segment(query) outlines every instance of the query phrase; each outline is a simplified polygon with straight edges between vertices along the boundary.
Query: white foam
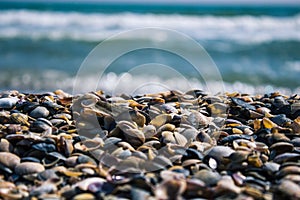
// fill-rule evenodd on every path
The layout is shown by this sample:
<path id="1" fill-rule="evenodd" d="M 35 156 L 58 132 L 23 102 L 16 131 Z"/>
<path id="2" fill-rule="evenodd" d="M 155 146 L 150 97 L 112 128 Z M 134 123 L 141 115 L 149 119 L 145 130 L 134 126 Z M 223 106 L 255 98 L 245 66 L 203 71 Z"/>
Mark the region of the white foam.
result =
<path id="1" fill-rule="evenodd" d="M 167 15 L 124 13 L 109 14 L 81 13 L 72 12 L 68 13 L 44 11 L 16 10 L 8 10 L 4 11 L 0 11 L 0 37 L 7 38 L 25 37 L 39 39 L 39 38 L 58 39 L 68 38 L 76 40 L 96 41 L 100 41 L 119 32 L 138 28 L 149 27 L 159 27 L 173 29 L 187 34 L 196 39 L 203 40 L 231 40 L 236 42 L 245 43 L 253 42 L 256 43 L 278 40 L 300 40 L 300 36 L 299 32 L 300 26 L 300 15 L 285 17 L 259 16 L 211 16 L 207 15 L 201 16 L 179 15 L 177 14 Z"/>
<path id="2" fill-rule="evenodd" d="M 84 83 L 77 86 L 81 88 L 76 88 L 76 93 L 83 93 L 98 89 L 104 90 L 106 94 L 117 95 L 124 93 L 131 95 L 151 93 L 160 92 L 170 90 L 188 91 L 193 88 L 203 89 L 203 90 L 208 91 L 207 85 L 214 87 L 212 91 L 227 92 L 235 92 L 253 94 L 263 94 L 278 91 L 283 94 L 290 95 L 296 93 L 300 94 L 300 87 L 293 90 L 283 87 L 278 87 L 271 85 L 266 85 L 254 86 L 246 83 L 238 82 L 231 83 L 223 82 L 215 82 L 203 83 L 196 79 L 191 79 L 187 80 L 174 77 L 170 79 L 163 79 L 157 76 L 133 76 L 126 74 L 117 75 L 111 72 L 108 74 L 104 75 L 100 81 L 97 75 L 90 74 L 82 77 L 77 77 L 76 82 Z M 16 74 L 13 76 L 3 73 L 0 76 L 0 85 L 3 85 L 2 89 L 17 89 L 21 91 L 37 92 L 42 91 L 53 91 L 59 88 L 67 92 L 72 93 L 74 90 L 75 77 L 73 77 L 60 71 L 47 70 L 42 74 L 27 73 L 21 74 Z M 99 83 L 97 88 L 90 89 L 94 87 L 95 83 Z M 219 89 L 224 86 L 222 90 Z"/>

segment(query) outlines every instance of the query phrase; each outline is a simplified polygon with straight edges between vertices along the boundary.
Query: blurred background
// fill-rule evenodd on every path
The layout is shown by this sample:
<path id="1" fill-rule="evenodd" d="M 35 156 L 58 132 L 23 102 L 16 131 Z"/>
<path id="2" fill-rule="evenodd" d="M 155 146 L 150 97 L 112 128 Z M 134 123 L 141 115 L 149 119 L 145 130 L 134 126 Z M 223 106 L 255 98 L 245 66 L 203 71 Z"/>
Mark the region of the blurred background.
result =
<path id="1" fill-rule="evenodd" d="M 68 92 L 72 92 L 74 78 L 81 64 L 92 49 L 100 42 L 115 34 L 136 28 L 151 27 L 160 27 L 176 30 L 188 35 L 201 44 L 209 54 L 220 71 L 225 84 L 225 90 L 253 93 L 261 92 L 265 93 L 279 90 L 287 94 L 300 91 L 300 3 L 291 0 L 284 3 L 275 0 L 262 3 L 258 1 L 216 1 L 147 1 L 107 1 L 101 0 L 87 1 L 0 1 L 0 90 L 14 89 L 31 92 L 50 91 L 60 88 Z M 185 61 L 174 57 L 174 55 L 149 50 L 137 52 L 121 57 L 112 64 L 109 75 L 112 79 L 133 66 L 151 62 L 163 63 L 181 71 L 187 77 L 193 77 L 194 73 Z M 95 81 L 94 72 L 86 75 L 85 81 Z M 121 41 L 106 51 L 112 51 L 120 45 L 125 45 L 124 41 Z M 171 40 L 169 44 L 180 48 L 181 44 Z M 137 36 L 125 39 L 129 42 L 136 42 Z M 153 42 L 159 42 L 161 38 L 153 36 Z M 191 48 L 190 55 L 197 57 L 193 52 Z M 104 88 L 99 89 L 110 89 L 108 85 Z"/>

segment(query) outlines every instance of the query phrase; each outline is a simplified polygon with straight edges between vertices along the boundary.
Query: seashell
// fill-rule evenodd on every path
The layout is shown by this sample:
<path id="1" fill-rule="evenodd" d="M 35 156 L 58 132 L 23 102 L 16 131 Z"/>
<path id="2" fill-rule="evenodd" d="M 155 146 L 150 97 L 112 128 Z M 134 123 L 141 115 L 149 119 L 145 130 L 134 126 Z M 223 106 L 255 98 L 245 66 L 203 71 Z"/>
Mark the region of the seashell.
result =
<path id="1" fill-rule="evenodd" d="M 232 128 L 232 133 L 235 134 L 243 134 L 243 131 L 237 128 Z"/>
<path id="2" fill-rule="evenodd" d="M 253 121 L 253 125 L 254 131 L 255 131 L 259 130 L 262 126 L 261 125 L 261 120 L 259 119 L 257 119 Z"/>
<path id="3" fill-rule="evenodd" d="M 209 165 L 212 169 L 219 168 L 217 169 L 222 169 L 226 163 L 226 162 L 225 158 L 229 157 L 231 154 L 235 152 L 234 150 L 229 147 L 225 146 L 215 146 L 205 152 L 204 160 L 203 161 Z"/>
<path id="4" fill-rule="evenodd" d="M 187 179 L 187 186 L 186 190 L 184 194 L 184 197 L 188 197 L 192 199 L 193 198 L 197 198 L 200 196 L 202 197 L 200 198 L 211 199 L 212 199 L 213 195 L 213 190 L 205 186 L 205 184 L 201 181 L 197 179 Z"/>
<path id="5" fill-rule="evenodd" d="M 198 179 L 204 182 L 206 186 L 215 186 L 221 179 L 221 175 L 220 177 L 219 173 L 211 171 L 206 169 L 203 169 L 195 173 L 193 177 Z"/>
<path id="6" fill-rule="evenodd" d="M 266 128 L 270 129 L 278 126 L 268 118 L 263 118 L 262 123 L 263 121 L 263 126 Z"/>
<path id="7" fill-rule="evenodd" d="M 110 137 L 108 138 L 104 141 L 105 143 L 103 147 L 103 150 L 108 150 L 115 149 L 119 141 L 120 142 L 123 140 L 120 138 L 114 137 Z"/>
<path id="8" fill-rule="evenodd" d="M 256 109 L 257 112 L 265 115 L 265 117 L 267 113 L 268 114 L 272 111 L 268 108 L 264 107 L 260 107 Z"/>
<path id="9" fill-rule="evenodd" d="M 128 121 L 119 121 L 117 124 L 117 125 L 123 132 L 127 132 L 125 131 L 132 129 L 137 129 L 137 128 L 136 124 Z"/>
<path id="10" fill-rule="evenodd" d="M 284 126 L 284 125 L 292 122 L 292 120 L 288 119 L 285 114 L 280 114 L 276 115 L 271 118 L 270 119 L 270 120 L 280 126 Z"/>
<path id="11" fill-rule="evenodd" d="M 66 155 L 67 157 L 71 155 L 74 150 L 73 144 L 73 140 L 71 139 L 64 139 L 66 138 L 61 136 L 59 140 L 59 145 L 57 145 L 59 152 L 60 152 Z"/>
<path id="12" fill-rule="evenodd" d="M 145 160 L 149 159 L 148 158 L 146 154 L 140 151 L 136 151 L 132 153 L 132 156 Z"/>
<path id="13" fill-rule="evenodd" d="M 116 145 L 120 147 L 121 147 L 126 150 L 128 150 L 133 152 L 136 150 L 127 142 L 120 142 Z"/>
<path id="14" fill-rule="evenodd" d="M 251 119 L 255 119 L 262 118 L 266 115 L 264 115 L 258 112 L 251 110 L 247 111 L 250 113 L 248 114 Z"/>
<path id="15" fill-rule="evenodd" d="M 156 140 L 151 140 L 149 141 L 144 143 L 143 146 L 146 146 L 157 149 L 158 151 L 161 147 L 162 145 L 163 144 Z"/>
<path id="16" fill-rule="evenodd" d="M 145 137 L 142 131 L 140 131 L 136 129 L 131 129 L 124 131 L 124 134 L 125 140 L 135 148 L 136 148 L 142 145 L 145 141 Z"/>
<path id="17" fill-rule="evenodd" d="M 89 193 L 83 193 L 75 195 L 72 199 L 75 200 L 96 200 L 96 198 L 93 194 Z"/>
<path id="18" fill-rule="evenodd" d="M 176 128 L 175 125 L 168 123 L 167 123 L 163 125 L 157 130 L 157 135 L 159 135 L 164 131 L 168 131 L 173 132 L 175 129 Z"/>
<path id="19" fill-rule="evenodd" d="M 169 171 L 179 173 L 184 175 L 184 177 L 188 177 L 190 174 L 189 170 L 187 170 L 181 166 L 179 165 L 175 165 L 173 166 L 172 166 L 168 169 Z"/>
<path id="20" fill-rule="evenodd" d="M 109 154 L 105 153 L 103 153 L 99 159 L 99 161 L 102 165 L 106 167 L 110 167 L 118 165 L 118 164 L 120 160 Z"/>
<path id="21" fill-rule="evenodd" d="M 300 116 L 298 116 L 293 122 L 291 126 L 291 127 L 295 133 L 300 133 Z"/>
<path id="22" fill-rule="evenodd" d="M 155 197 L 159 199 L 179 199 L 185 190 L 186 188 L 186 184 L 185 180 L 167 180 L 158 185 L 155 190 Z"/>
<path id="23" fill-rule="evenodd" d="M 259 189 L 258 188 L 247 185 L 245 185 L 247 186 L 243 188 L 243 193 L 244 193 L 252 197 L 259 198 L 263 198 L 264 196 L 263 192 Z"/>
<path id="24" fill-rule="evenodd" d="M 234 152 L 228 157 L 231 161 L 231 163 L 241 163 L 247 160 L 248 157 L 251 152 L 242 150 L 243 151 L 239 150 L 241 151 L 237 150 L 239 151 Z"/>
<path id="25" fill-rule="evenodd" d="M 77 163 L 78 156 L 70 156 L 72 157 L 68 157 L 65 161 L 66 166 L 70 167 L 74 167 Z"/>
<path id="26" fill-rule="evenodd" d="M 44 118 L 48 117 L 48 116 L 50 113 L 47 108 L 46 108 L 42 106 L 38 106 L 30 112 L 29 116 L 30 116 L 34 118 Z"/>
<path id="27" fill-rule="evenodd" d="M 289 105 L 288 104 L 284 98 L 283 96 L 277 96 L 273 99 L 272 99 L 271 103 L 273 103 L 271 104 L 277 108 L 279 108 L 285 105 Z"/>
<path id="28" fill-rule="evenodd" d="M 202 160 L 203 158 L 203 154 L 195 149 L 189 148 L 187 149 L 183 152 L 182 153 L 183 157 L 182 155 L 181 161 L 184 162 L 186 160 L 193 159 Z"/>
<path id="29" fill-rule="evenodd" d="M 144 134 L 147 140 L 148 137 L 149 138 L 153 137 L 156 133 L 156 129 L 155 126 L 151 125 L 147 125 L 143 127 L 142 131 Z"/>
<path id="30" fill-rule="evenodd" d="M 7 181 L 1 181 L 0 184 L 0 190 L 5 188 L 6 189 L 12 189 L 16 188 L 15 184 Z M 0 193 L 1 195 L 1 190 Z"/>
<path id="31" fill-rule="evenodd" d="M 190 115 L 189 115 L 187 119 L 192 125 L 194 127 L 198 129 L 198 128 L 207 126 L 209 122 L 208 118 L 204 115 L 201 113 L 196 111 L 192 111 Z"/>
<path id="32" fill-rule="evenodd" d="M 197 139 L 198 141 L 210 144 L 213 144 L 213 140 L 212 139 L 208 134 L 203 131 L 200 131 L 198 135 L 197 134 Z"/>
<path id="33" fill-rule="evenodd" d="M 41 186 L 34 188 L 30 193 L 31 196 L 39 196 L 46 193 L 50 193 L 55 192 L 57 191 L 57 187 L 56 185 L 52 183 L 44 182 Z"/>
<path id="34" fill-rule="evenodd" d="M 117 170 L 121 171 L 125 171 L 129 168 L 139 169 L 142 168 L 144 161 L 144 160 L 137 157 L 131 156 L 129 157 L 128 157 L 124 160 L 120 161 L 116 167 Z"/>
<path id="35" fill-rule="evenodd" d="M 208 103 L 211 104 L 216 103 L 220 103 L 224 101 L 219 97 L 217 96 L 206 96 L 202 98 L 204 99 L 203 100 Z"/>
<path id="36" fill-rule="evenodd" d="M 185 129 L 185 127 L 178 129 L 177 131 L 184 136 L 186 136 L 184 137 L 188 140 L 187 141 L 195 140 L 197 135 L 198 135 L 199 131 L 193 127 L 192 126 L 188 127 L 190 126 L 186 127 Z M 182 127 L 182 125 L 180 126 Z"/>
<path id="37" fill-rule="evenodd" d="M 88 178 L 83 180 L 79 182 L 74 185 L 73 186 L 73 187 L 77 187 L 84 191 L 87 191 L 90 184 L 96 183 L 100 183 L 102 184 L 106 182 L 106 180 L 102 178 L 98 177 L 91 177 L 93 178 Z"/>
<path id="38" fill-rule="evenodd" d="M 176 141 L 175 138 L 172 132 L 168 131 L 163 131 L 162 134 L 162 142 L 166 144 L 169 143 L 174 143 L 175 145 Z"/>
<path id="39" fill-rule="evenodd" d="M 78 177 L 83 175 L 83 173 L 81 172 L 66 170 L 62 172 L 65 176 L 72 177 Z"/>
<path id="40" fill-rule="evenodd" d="M 172 113 L 178 113 L 178 110 L 169 104 L 162 104 L 161 107 L 164 112 L 169 114 Z"/>
<path id="41" fill-rule="evenodd" d="M 248 163 L 254 166 L 255 167 L 262 167 L 263 165 L 262 161 L 261 160 L 258 155 L 254 154 L 252 156 L 251 154 L 248 158 Z"/>
<path id="42" fill-rule="evenodd" d="M 124 121 L 135 122 L 139 127 L 143 127 L 146 122 L 146 119 L 144 115 L 139 112 L 135 110 L 128 110 L 130 111 L 126 111 L 117 116 L 116 121 Z"/>
<path id="43" fill-rule="evenodd" d="M 51 119 L 50 121 L 52 125 L 53 123 L 53 126 L 58 127 L 62 126 L 66 124 L 66 121 L 62 119 Z"/>
<path id="44" fill-rule="evenodd" d="M 83 151 L 85 152 L 94 150 L 104 146 L 104 143 L 102 139 L 100 138 L 96 139 L 98 140 L 93 139 L 91 140 L 87 140 L 80 142 L 79 142 L 74 145 L 74 148 L 77 150 Z"/>
<path id="45" fill-rule="evenodd" d="M 168 158 L 167 158 L 164 156 L 159 155 L 157 156 L 151 161 L 158 164 L 161 166 L 165 167 L 169 167 L 173 166 L 173 165 L 172 161 Z"/>
<path id="46" fill-rule="evenodd" d="M 13 97 L 9 97 L 11 98 L 0 98 L 0 109 L 10 109 L 14 107 L 18 101 L 20 99 Z"/>
<path id="47" fill-rule="evenodd" d="M 220 103 L 216 102 L 218 103 L 214 103 L 207 106 L 209 107 L 207 107 L 212 116 L 219 116 L 226 115 L 228 107 L 226 104 Z"/>
<path id="48" fill-rule="evenodd" d="M 239 134 L 235 134 L 227 136 L 222 139 L 221 138 L 220 144 L 223 144 L 230 143 L 238 139 L 241 139 L 250 140 L 256 137 L 257 136 L 253 136 L 253 137 L 248 135 L 244 135 L 243 133 L 243 135 Z"/>
<path id="49" fill-rule="evenodd" d="M 255 106 L 252 105 L 238 98 L 231 98 L 232 102 L 236 105 L 246 109 L 248 110 L 252 110 L 254 111 L 256 110 Z"/>
<path id="50" fill-rule="evenodd" d="M 91 98 L 85 99 L 80 102 L 80 103 L 82 107 L 89 108 L 95 106 L 98 101 L 98 99 L 93 97 Z"/>
<path id="51" fill-rule="evenodd" d="M 50 179 L 59 179 L 59 177 L 57 175 L 55 170 L 51 169 L 48 169 L 42 172 L 38 173 L 37 178 L 42 181 L 46 181 Z"/>
<path id="52" fill-rule="evenodd" d="M 190 90 L 184 93 L 186 94 L 194 96 L 198 98 L 200 96 L 205 96 L 204 99 L 208 94 L 208 93 L 202 90 L 196 89 L 192 89 L 194 90 Z"/>
<path id="53" fill-rule="evenodd" d="M 28 116 L 24 114 L 20 113 L 12 113 L 10 117 L 11 121 L 15 123 L 17 123 L 23 125 L 29 126 L 30 125 L 28 121 Z"/>
<path id="54" fill-rule="evenodd" d="M 104 119 L 104 126 L 103 124 L 104 129 L 109 131 L 113 130 L 116 126 L 116 124 L 115 119 L 111 116 L 107 115 L 109 116 L 105 116 Z"/>
<path id="55" fill-rule="evenodd" d="M 181 146 L 185 146 L 187 144 L 187 140 L 184 136 L 177 132 L 175 132 L 173 133 L 176 143 L 177 144 Z"/>
<path id="56" fill-rule="evenodd" d="M 182 163 L 182 166 L 185 168 L 190 168 L 194 166 L 196 166 L 202 163 L 202 161 L 197 159 L 186 159 L 188 160 L 184 160 Z"/>
<path id="57" fill-rule="evenodd" d="M 0 123 L 2 124 L 6 124 L 10 122 L 10 112 L 8 111 L 0 111 Z"/>
<path id="58" fill-rule="evenodd" d="M 223 177 L 219 180 L 215 189 L 215 194 L 226 193 L 230 193 L 239 194 L 241 192 L 241 188 L 236 186 L 234 183 L 233 179 L 229 176 L 227 175 L 225 176 L 221 176 Z"/>
<path id="59" fill-rule="evenodd" d="M 26 175 L 30 174 L 39 173 L 45 170 L 44 166 L 38 163 L 32 162 L 25 162 L 21 163 L 15 167 L 15 173 L 19 175 Z"/>
<path id="60" fill-rule="evenodd" d="M 150 146 L 143 145 L 139 147 L 138 146 L 137 151 L 138 151 L 142 152 L 148 156 L 151 161 L 155 156 L 154 154 L 155 150 L 154 148 Z M 150 158 L 151 156 L 151 160 Z"/>
<path id="61" fill-rule="evenodd" d="M 83 155 L 79 155 L 77 159 L 77 161 L 79 164 L 84 163 L 88 163 L 96 165 L 96 163 L 94 159 L 92 157 L 85 155 L 81 154 Z"/>
<path id="62" fill-rule="evenodd" d="M 20 164 L 20 159 L 17 155 L 7 152 L 0 152 L 0 163 L 5 166 L 11 169 L 13 169 L 18 165 Z"/>
<path id="63" fill-rule="evenodd" d="M 30 131 L 37 132 L 39 133 L 42 132 L 46 131 L 52 127 L 52 126 L 51 122 L 43 118 L 38 118 L 37 120 L 33 122 L 30 126 Z"/>
<path id="64" fill-rule="evenodd" d="M 150 124 L 156 127 L 157 128 L 158 128 L 165 124 L 169 122 L 171 122 L 172 118 L 173 117 L 169 114 L 161 114 L 157 116 L 151 120 Z"/>

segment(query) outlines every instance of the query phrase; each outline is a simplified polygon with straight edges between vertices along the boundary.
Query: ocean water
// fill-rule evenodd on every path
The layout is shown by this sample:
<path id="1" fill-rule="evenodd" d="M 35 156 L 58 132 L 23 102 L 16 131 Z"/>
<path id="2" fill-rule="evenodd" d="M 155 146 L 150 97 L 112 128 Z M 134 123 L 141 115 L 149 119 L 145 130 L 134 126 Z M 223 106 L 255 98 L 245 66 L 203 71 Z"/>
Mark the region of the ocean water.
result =
<path id="1" fill-rule="evenodd" d="M 129 4 L 77 3 L 0 2 L 0 90 L 14 89 L 33 92 L 50 91 L 60 88 L 68 92 L 77 91 L 87 91 L 93 89 L 103 89 L 107 91 L 141 93 L 164 89 L 178 89 L 183 90 L 193 87 L 205 87 L 208 83 L 226 91 L 235 91 L 249 93 L 265 93 L 278 90 L 287 94 L 300 92 L 300 6 L 277 6 L 199 5 Z M 210 56 L 221 78 L 217 80 L 195 71 L 189 60 L 164 50 L 147 48 L 133 50 L 117 57 L 107 66 L 104 62 L 109 54 L 113 54 L 119 49 L 135 44 L 143 46 L 145 41 L 167 48 L 181 50 L 188 54 L 190 59 L 200 60 L 199 54 L 192 48 L 186 48 L 185 42 L 172 37 L 164 37 L 160 34 L 148 34 L 142 36 L 134 31 L 127 37 L 115 39 L 100 55 L 95 66 L 89 66 L 83 75 L 78 76 L 78 71 L 85 67 L 91 51 L 100 43 L 119 34 L 130 31 L 149 27 L 166 30 L 176 31 L 194 40 L 202 46 Z"/>

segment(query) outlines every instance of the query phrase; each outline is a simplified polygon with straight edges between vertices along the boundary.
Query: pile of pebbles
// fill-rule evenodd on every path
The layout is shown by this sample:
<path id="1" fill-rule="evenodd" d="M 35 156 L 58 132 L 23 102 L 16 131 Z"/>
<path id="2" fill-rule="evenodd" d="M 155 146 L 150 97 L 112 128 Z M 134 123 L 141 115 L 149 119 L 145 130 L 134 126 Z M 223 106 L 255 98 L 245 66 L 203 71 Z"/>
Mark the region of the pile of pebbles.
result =
<path id="1" fill-rule="evenodd" d="M 211 95 L 201 90 L 192 90 L 184 93 L 177 91 L 132 96 L 124 94 L 112 97 L 100 91 L 73 96 L 58 89 L 54 92 L 39 94 L 26 94 L 15 91 L 1 92 L 0 100 L 0 199 L 151 199 L 271 199 L 300 199 L 300 95 L 286 96 L 277 92 L 263 95 L 252 95 L 236 93 L 228 93 L 217 95 Z"/>

